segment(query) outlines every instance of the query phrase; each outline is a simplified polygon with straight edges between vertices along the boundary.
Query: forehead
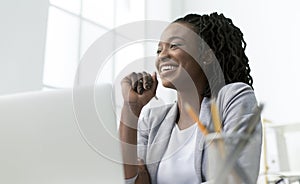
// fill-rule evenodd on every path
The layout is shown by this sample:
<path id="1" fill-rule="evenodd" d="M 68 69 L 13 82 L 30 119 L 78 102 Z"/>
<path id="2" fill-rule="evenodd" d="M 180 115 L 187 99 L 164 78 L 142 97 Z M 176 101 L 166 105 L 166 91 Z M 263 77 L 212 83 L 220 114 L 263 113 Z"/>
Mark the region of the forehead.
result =
<path id="1" fill-rule="evenodd" d="M 163 42 L 167 42 L 174 38 L 180 38 L 187 41 L 191 41 L 195 39 L 197 36 L 197 34 L 193 31 L 192 30 L 187 24 L 181 23 L 171 23 L 163 32 L 160 39 Z"/>

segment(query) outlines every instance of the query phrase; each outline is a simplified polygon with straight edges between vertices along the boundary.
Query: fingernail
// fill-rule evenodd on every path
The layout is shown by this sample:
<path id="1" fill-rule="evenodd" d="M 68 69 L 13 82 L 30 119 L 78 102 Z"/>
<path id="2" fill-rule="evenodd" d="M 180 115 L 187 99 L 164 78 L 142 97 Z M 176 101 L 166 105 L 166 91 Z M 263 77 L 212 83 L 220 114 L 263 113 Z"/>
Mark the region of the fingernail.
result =
<path id="1" fill-rule="evenodd" d="M 143 88 L 141 87 L 138 88 L 138 93 L 141 94 L 143 93 Z"/>

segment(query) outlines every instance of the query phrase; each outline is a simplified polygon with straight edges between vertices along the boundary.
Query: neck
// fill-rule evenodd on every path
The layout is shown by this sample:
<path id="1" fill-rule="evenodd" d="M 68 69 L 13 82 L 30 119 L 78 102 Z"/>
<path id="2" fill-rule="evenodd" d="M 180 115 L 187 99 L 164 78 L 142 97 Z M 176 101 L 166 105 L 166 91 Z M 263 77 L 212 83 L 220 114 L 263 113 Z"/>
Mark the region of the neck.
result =
<path id="1" fill-rule="evenodd" d="M 204 97 L 197 92 L 198 91 L 192 90 L 190 91 L 178 92 L 178 114 L 177 123 L 179 127 L 179 128 L 183 129 L 187 128 L 195 123 L 186 110 L 185 107 L 186 104 L 190 105 L 197 115 L 198 114 L 200 113 L 201 105 L 203 98 Z"/>

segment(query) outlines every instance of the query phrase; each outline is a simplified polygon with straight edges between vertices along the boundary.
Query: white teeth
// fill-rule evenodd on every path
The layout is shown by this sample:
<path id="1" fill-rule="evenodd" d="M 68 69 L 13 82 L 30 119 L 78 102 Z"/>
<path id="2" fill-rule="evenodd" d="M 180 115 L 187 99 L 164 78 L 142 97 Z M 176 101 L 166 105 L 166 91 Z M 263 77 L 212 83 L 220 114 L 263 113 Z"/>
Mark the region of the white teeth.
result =
<path id="1" fill-rule="evenodd" d="M 165 65 L 167 66 L 162 66 L 161 68 L 161 72 L 162 72 L 170 70 L 174 70 L 175 68 L 176 67 L 169 65 Z"/>

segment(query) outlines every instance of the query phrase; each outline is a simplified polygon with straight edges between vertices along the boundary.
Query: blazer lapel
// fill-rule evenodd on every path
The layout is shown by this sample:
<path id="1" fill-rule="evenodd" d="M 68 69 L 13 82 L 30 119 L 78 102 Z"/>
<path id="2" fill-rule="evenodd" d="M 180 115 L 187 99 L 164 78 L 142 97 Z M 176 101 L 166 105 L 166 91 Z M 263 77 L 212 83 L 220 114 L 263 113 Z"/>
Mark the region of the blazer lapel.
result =
<path id="1" fill-rule="evenodd" d="M 207 173 L 203 173 L 201 172 L 206 170 L 206 162 L 204 157 L 205 141 L 205 137 L 199 129 L 198 128 L 196 141 L 197 141 L 195 148 L 195 167 L 197 175 L 198 175 L 199 181 L 203 182 L 203 179 L 205 182 L 205 178 L 202 177 Z M 199 118 L 201 121 L 207 128 L 209 131 L 210 127 L 211 116 L 210 109 L 210 99 L 208 98 L 204 98 L 202 102 L 201 107 Z"/>

